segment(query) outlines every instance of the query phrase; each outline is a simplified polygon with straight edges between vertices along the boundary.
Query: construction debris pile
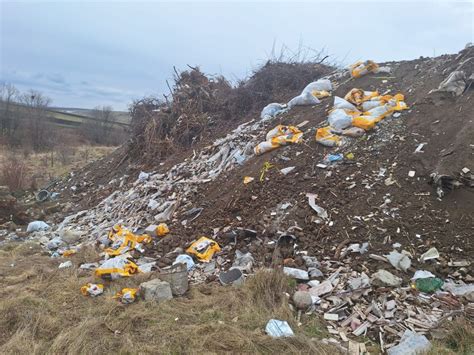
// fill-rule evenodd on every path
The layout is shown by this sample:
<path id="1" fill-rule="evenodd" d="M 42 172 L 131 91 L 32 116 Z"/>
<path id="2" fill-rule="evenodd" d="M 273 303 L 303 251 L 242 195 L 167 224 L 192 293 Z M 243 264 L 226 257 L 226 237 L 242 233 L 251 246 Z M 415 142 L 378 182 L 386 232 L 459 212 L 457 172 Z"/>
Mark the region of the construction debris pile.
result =
<path id="1" fill-rule="evenodd" d="M 320 77 L 312 77 L 287 95 L 262 103 L 260 117 L 223 131 L 209 144 L 192 150 L 170 167 L 143 171 L 130 184 L 122 177 L 109 181 L 114 191 L 94 207 L 65 217 L 60 224 L 33 224 L 28 239 L 39 240 L 52 256 L 62 261 L 60 268 L 78 267 L 102 278 L 132 277 L 138 273 L 158 272 L 160 276 L 135 288 L 124 288 L 115 296 L 124 303 L 133 303 L 139 294 L 145 300 L 162 301 L 185 294 L 190 284 L 209 282 L 238 286 L 258 268 L 278 267 L 297 282 L 290 301 L 298 317 L 319 317 L 325 320 L 331 343 L 352 354 L 365 353 L 364 335 L 377 344 L 391 355 L 425 350 L 430 347 L 430 331 L 447 319 L 460 315 L 472 320 L 474 296 L 474 275 L 469 257 L 471 252 L 472 220 L 469 216 L 469 194 L 464 206 L 447 205 L 428 183 L 432 179 L 436 186 L 446 190 L 462 181 L 462 188 L 472 188 L 472 146 L 465 145 L 472 133 L 458 127 L 447 129 L 446 112 L 458 112 L 460 118 L 456 125 L 473 125 L 465 120 L 466 110 L 472 112 L 471 91 L 449 90 L 458 96 L 455 108 L 443 106 L 436 110 L 421 101 L 430 96 L 429 91 L 444 80 L 449 87 L 460 78 L 450 72 L 440 77 L 439 68 L 458 68 L 461 60 L 466 79 L 472 51 L 468 48 L 459 56 L 382 66 L 369 61 Z M 194 145 L 193 140 L 222 112 L 229 108 L 218 92 L 237 95 L 222 81 L 213 82 L 195 70 L 180 76 L 171 104 L 145 100 L 133 107 L 137 118 L 130 156 L 162 154 L 162 144 Z M 87 245 L 99 246 L 103 257 L 100 262 L 75 265 L 65 259 Z M 270 319 L 265 330 L 273 337 L 291 336 L 299 331 L 283 320 Z M 456 160 L 458 175 L 453 181 L 447 174 L 429 176 L 441 156 Z M 79 291 L 88 296 L 100 296 L 106 286 L 98 282 L 87 284 Z M 441 138 L 445 131 L 453 140 L 451 153 L 444 155 Z M 406 72 L 420 73 L 414 82 Z M 223 104 L 214 112 L 215 99 Z M 17 238 L 12 231 L 6 238 Z M 392 76 L 374 77 L 384 73 Z"/>

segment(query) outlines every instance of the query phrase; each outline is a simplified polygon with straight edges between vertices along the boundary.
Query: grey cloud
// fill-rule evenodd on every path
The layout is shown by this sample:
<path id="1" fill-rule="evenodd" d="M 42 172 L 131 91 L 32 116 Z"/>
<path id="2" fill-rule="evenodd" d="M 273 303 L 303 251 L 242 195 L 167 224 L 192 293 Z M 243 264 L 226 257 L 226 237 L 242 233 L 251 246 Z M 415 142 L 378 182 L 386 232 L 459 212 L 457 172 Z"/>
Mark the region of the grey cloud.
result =
<path id="1" fill-rule="evenodd" d="M 246 76 L 269 57 L 274 41 L 279 49 L 283 44 L 295 50 L 302 40 L 305 46 L 316 49 L 325 47 L 333 60 L 345 65 L 359 59 L 373 59 L 379 61 L 406 59 L 457 52 L 468 42 L 473 40 L 473 3 L 422 2 L 410 1 L 386 2 L 261 2 L 143 2 L 139 3 L 106 1 L 54 3 L 29 1 L 25 2 L 3 2 L 0 23 L 0 79 L 13 82 L 23 89 L 33 88 L 43 91 L 53 99 L 55 105 L 91 107 L 108 103 L 118 109 L 124 109 L 134 98 L 168 91 L 164 80 L 172 78 L 173 68 L 186 69 L 186 64 L 200 65 L 204 72 L 222 74 L 235 81 Z"/>

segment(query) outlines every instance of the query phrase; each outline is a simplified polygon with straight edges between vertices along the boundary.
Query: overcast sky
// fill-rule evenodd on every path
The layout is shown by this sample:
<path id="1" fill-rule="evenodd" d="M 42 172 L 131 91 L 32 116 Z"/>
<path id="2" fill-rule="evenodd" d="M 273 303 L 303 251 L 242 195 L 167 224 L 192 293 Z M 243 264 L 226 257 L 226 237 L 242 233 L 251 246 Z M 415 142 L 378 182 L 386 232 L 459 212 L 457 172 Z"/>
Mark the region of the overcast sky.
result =
<path id="1" fill-rule="evenodd" d="M 82 107 L 87 108 L 105 104 L 111 105 L 116 109 L 126 109 L 131 100 L 150 94 L 160 94 L 167 91 L 165 80 L 172 78 L 173 66 L 185 70 L 186 64 L 199 65 L 208 74 L 223 74 L 233 80 L 246 77 L 269 57 L 275 44 L 277 53 L 283 45 L 296 50 L 300 44 L 313 49 L 325 48 L 331 58 L 345 64 L 361 59 L 373 59 L 377 61 L 409 59 L 458 52 L 469 42 L 473 42 L 474 1 L 408 1 L 386 2 L 381 1 L 361 2 L 357 1 L 296 3 L 292 2 L 199 2 L 161 2 L 65 1 L 57 2 L 23 1 L 8 2 L 0 0 L 0 52 L 0 81 L 11 82 L 22 90 L 32 88 L 43 92 L 52 98 L 54 106 Z"/>

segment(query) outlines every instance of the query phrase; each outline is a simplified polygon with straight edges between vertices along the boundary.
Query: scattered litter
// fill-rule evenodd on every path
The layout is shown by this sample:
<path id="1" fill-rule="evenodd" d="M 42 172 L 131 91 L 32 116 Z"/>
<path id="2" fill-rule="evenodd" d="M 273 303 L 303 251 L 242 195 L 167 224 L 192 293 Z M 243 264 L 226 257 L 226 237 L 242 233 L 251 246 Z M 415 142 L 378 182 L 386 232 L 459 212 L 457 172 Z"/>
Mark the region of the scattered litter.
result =
<path id="1" fill-rule="evenodd" d="M 266 141 L 259 144 L 254 148 L 254 154 L 259 155 L 268 152 L 277 148 L 288 144 L 299 143 L 302 141 L 303 132 L 301 132 L 298 128 L 294 126 L 289 126 L 279 125 L 268 132 L 266 136 Z"/>
<path id="2" fill-rule="evenodd" d="M 281 173 L 285 175 L 286 175 L 293 171 L 296 168 L 293 166 L 285 168 L 284 168 L 280 170 Z"/>
<path id="3" fill-rule="evenodd" d="M 426 252 L 420 256 L 420 261 L 424 262 L 428 260 L 436 259 L 440 257 L 438 250 L 434 247 L 432 248 L 431 248 Z"/>
<path id="4" fill-rule="evenodd" d="M 232 268 L 236 268 L 242 271 L 249 272 L 251 272 L 254 263 L 254 259 L 250 252 L 244 253 L 243 254 L 240 250 L 236 250 L 236 256 L 234 261 L 232 265 Z"/>
<path id="5" fill-rule="evenodd" d="M 379 65 L 374 62 L 370 60 L 364 61 L 366 62 L 359 61 L 355 63 L 350 66 L 351 76 L 354 78 L 358 78 L 369 73 L 375 73 L 378 71 Z"/>
<path id="6" fill-rule="evenodd" d="M 411 261 L 408 255 L 395 251 L 391 251 L 389 255 L 385 255 L 385 256 L 391 264 L 391 265 L 395 267 L 396 269 L 405 271 L 405 272 L 409 269 L 411 265 Z"/>
<path id="7" fill-rule="evenodd" d="M 411 170 L 408 172 L 408 176 L 410 177 L 414 177 L 416 173 L 415 171 Z"/>
<path id="8" fill-rule="evenodd" d="M 141 171 L 139 174 L 138 179 L 138 181 L 142 183 L 148 180 L 150 175 L 151 174 L 149 174 L 145 172 Z"/>
<path id="9" fill-rule="evenodd" d="M 308 193 L 305 195 L 309 198 L 308 199 L 309 204 L 313 210 L 317 213 L 319 217 L 325 220 L 328 219 L 328 215 L 326 210 L 318 205 L 316 204 L 315 200 L 317 196 L 316 194 Z"/>
<path id="10" fill-rule="evenodd" d="M 309 280 L 309 276 L 307 271 L 305 270 L 289 267 L 284 267 L 283 270 L 284 273 L 289 276 L 296 279 L 303 280 Z"/>
<path id="11" fill-rule="evenodd" d="M 241 270 L 237 268 L 231 268 L 231 269 L 225 272 L 221 272 L 219 275 L 219 281 L 224 285 L 228 285 L 232 284 L 237 286 L 242 284 L 244 279 L 243 274 Z"/>
<path id="12" fill-rule="evenodd" d="M 326 163 L 330 163 L 339 161 L 343 160 L 343 155 L 341 154 L 329 154 L 325 156 L 324 161 Z"/>
<path id="13" fill-rule="evenodd" d="M 271 103 L 266 106 L 263 109 L 260 116 L 262 121 L 266 121 L 271 119 L 274 117 L 287 111 L 287 105 L 283 104 L 275 103 Z"/>
<path id="14" fill-rule="evenodd" d="M 245 176 L 243 180 L 244 185 L 245 184 L 248 184 L 252 182 L 253 180 L 254 182 L 254 178 L 249 176 Z"/>
<path id="15" fill-rule="evenodd" d="M 428 143 L 424 142 L 426 143 L 420 143 L 415 150 L 414 153 L 421 153 L 425 152 L 423 150 L 423 147 Z"/>
<path id="16" fill-rule="evenodd" d="M 126 258 L 126 256 L 118 256 L 107 260 L 95 270 L 96 276 L 104 278 L 109 278 L 113 280 L 117 279 L 121 277 L 127 277 L 138 272 L 139 268 L 136 264 Z"/>
<path id="17" fill-rule="evenodd" d="M 89 283 L 84 286 L 81 287 L 81 293 L 85 296 L 90 296 L 94 297 L 99 295 L 103 293 L 104 286 L 101 284 L 95 284 Z"/>
<path id="18" fill-rule="evenodd" d="M 197 257 L 199 261 L 205 262 L 209 262 L 212 258 L 215 253 L 221 251 L 221 249 L 217 242 L 204 236 L 192 243 L 190 247 L 186 251 L 186 253 L 193 255 Z"/>
<path id="19" fill-rule="evenodd" d="M 266 333 L 273 337 L 277 338 L 278 337 L 290 337 L 294 336 L 294 334 L 291 328 L 287 322 L 279 320 L 272 319 L 268 321 L 268 322 L 265 329 Z"/>
<path id="20" fill-rule="evenodd" d="M 186 254 L 180 254 L 182 255 L 178 255 L 173 263 L 173 265 L 181 263 L 184 264 L 186 264 L 187 268 L 188 271 L 192 270 L 195 266 L 195 265 L 194 261 L 192 257 Z"/>
<path id="21" fill-rule="evenodd" d="M 69 268 L 73 266 L 72 262 L 69 259 L 68 261 L 61 263 L 58 268 L 61 269 L 65 268 Z"/>
<path id="22" fill-rule="evenodd" d="M 428 278 L 432 278 L 436 277 L 435 275 L 428 271 L 424 270 L 417 270 L 412 278 L 413 281 L 419 279 Z"/>
<path id="23" fill-rule="evenodd" d="M 29 233 L 39 231 L 46 231 L 50 229 L 51 228 L 48 224 L 43 221 L 32 221 L 34 222 L 30 222 L 27 227 L 27 232 Z"/>
<path id="24" fill-rule="evenodd" d="M 406 329 L 402 336 L 400 343 L 397 345 L 388 349 L 387 352 L 388 355 L 414 355 L 422 353 L 429 351 L 431 347 L 431 343 L 429 341 L 424 335 L 420 335 L 415 332 Z"/>
<path id="25" fill-rule="evenodd" d="M 122 290 L 117 293 L 114 297 L 120 299 L 121 303 L 125 304 L 129 304 L 134 302 L 136 299 L 136 295 L 139 289 L 135 288 L 123 288 Z"/>
<path id="26" fill-rule="evenodd" d="M 427 277 L 422 278 L 418 278 L 413 282 L 412 287 L 417 290 L 421 292 L 428 293 L 432 293 L 438 290 L 443 286 L 444 282 L 444 281 L 439 278 L 435 277 Z"/>
<path id="27" fill-rule="evenodd" d="M 377 282 L 376 281 L 381 283 L 381 284 L 389 286 L 396 287 L 400 286 L 402 282 L 402 279 L 385 270 L 381 269 L 380 270 L 372 275 L 373 283 Z"/>

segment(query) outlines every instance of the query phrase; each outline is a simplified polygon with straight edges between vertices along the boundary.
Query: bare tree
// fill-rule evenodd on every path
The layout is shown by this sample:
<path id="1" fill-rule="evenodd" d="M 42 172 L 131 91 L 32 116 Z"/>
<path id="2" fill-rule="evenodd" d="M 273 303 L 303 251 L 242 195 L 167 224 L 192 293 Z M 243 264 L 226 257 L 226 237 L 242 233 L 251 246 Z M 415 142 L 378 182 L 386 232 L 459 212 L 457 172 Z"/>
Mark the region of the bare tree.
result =
<path id="1" fill-rule="evenodd" d="M 18 112 L 18 106 L 19 92 L 14 85 L 7 83 L 3 83 L 0 87 L 0 135 L 6 137 L 10 142 L 19 125 Z"/>
<path id="2" fill-rule="evenodd" d="M 115 115 L 110 106 L 97 106 L 92 113 L 92 119 L 87 121 L 83 123 L 82 131 L 84 136 L 91 141 L 97 144 L 111 144 L 113 140 L 111 135 L 113 130 L 116 119 Z"/>
<path id="3" fill-rule="evenodd" d="M 55 138 L 53 134 L 54 130 L 51 129 L 51 125 L 48 119 L 49 117 L 47 109 L 51 101 L 50 99 L 39 92 L 34 90 L 31 90 L 22 95 L 20 101 L 23 107 L 26 120 L 29 126 L 27 132 L 27 137 L 32 147 L 35 151 L 39 151 L 51 149 L 54 146 Z"/>

